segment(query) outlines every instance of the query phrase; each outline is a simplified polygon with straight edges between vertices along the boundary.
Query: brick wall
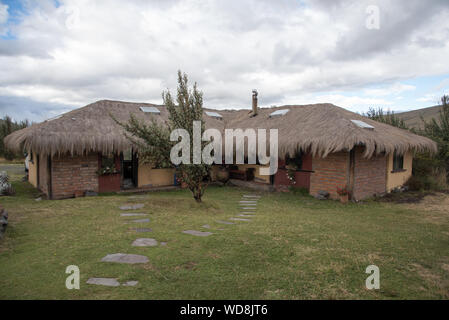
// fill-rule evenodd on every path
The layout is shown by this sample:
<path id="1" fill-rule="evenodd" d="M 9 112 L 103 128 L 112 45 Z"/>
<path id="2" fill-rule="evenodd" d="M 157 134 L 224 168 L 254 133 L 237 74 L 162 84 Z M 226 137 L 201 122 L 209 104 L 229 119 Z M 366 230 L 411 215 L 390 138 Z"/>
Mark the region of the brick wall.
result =
<path id="1" fill-rule="evenodd" d="M 89 190 L 98 192 L 99 186 L 97 171 L 98 171 L 98 154 L 94 153 L 87 156 L 61 156 L 52 158 L 52 183 L 53 199 L 71 198 L 78 192 L 83 192 Z"/>
<path id="2" fill-rule="evenodd" d="M 312 163 L 313 173 L 311 173 L 310 182 L 310 195 L 316 195 L 320 190 L 329 192 L 331 198 L 338 199 L 339 197 L 336 191 L 337 187 L 342 187 L 348 184 L 349 178 L 349 152 L 339 152 L 337 153 L 333 153 L 324 158 L 318 157 L 313 157 Z"/>
<path id="3" fill-rule="evenodd" d="M 363 148 L 356 148 L 355 152 L 354 177 L 353 199 L 358 200 L 378 194 L 385 193 L 386 189 L 386 173 L 387 159 L 385 155 L 374 156 L 369 159 L 363 158 Z"/>

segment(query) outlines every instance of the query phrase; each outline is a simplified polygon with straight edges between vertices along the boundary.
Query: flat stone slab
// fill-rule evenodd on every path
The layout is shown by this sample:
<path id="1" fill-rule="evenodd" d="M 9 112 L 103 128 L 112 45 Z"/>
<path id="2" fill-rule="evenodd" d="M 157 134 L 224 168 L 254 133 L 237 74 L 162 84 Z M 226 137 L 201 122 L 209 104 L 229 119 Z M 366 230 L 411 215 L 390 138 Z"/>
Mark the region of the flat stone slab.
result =
<path id="1" fill-rule="evenodd" d="M 252 221 L 250 219 L 240 218 L 230 218 L 230 220 L 239 221 Z"/>
<path id="2" fill-rule="evenodd" d="M 145 223 L 150 222 L 150 219 L 148 218 L 144 218 L 146 219 L 139 219 L 133 220 L 130 222 L 139 223 Z"/>
<path id="3" fill-rule="evenodd" d="M 193 230 L 185 230 L 187 231 L 182 231 L 183 233 L 192 235 L 197 236 L 201 236 L 203 237 L 212 235 L 214 233 L 208 232 L 199 231 Z"/>
<path id="4" fill-rule="evenodd" d="M 258 200 L 242 200 L 240 201 L 238 202 L 240 203 L 257 203 Z"/>
<path id="5" fill-rule="evenodd" d="M 125 217 L 141 216 L 148 216 L 148 214 L 144 213 L 124 213 L 120 214 L 120 216 Z"/>
<path id="6" fill-rule="evenodd" d="M 139 233 L 153 232 L 152 231 L 152 229 L 150 228 L 134 228 L 136 229 L 132 229 Z"/>
<path id="7" fill-rule="evenodd" d="M 207 225 L 203 225 L 202 228 L 210 229 L 212 227 L 210 225 L 206 224 Z"/>
<path id="8" fill-rule="evenodd" d="M 120 283 L 114 278 L 89 278 L 86 283 L 89 284 L 97 285 L 110 286 L 115 287 L 120 286 Z"/>
<path id="9" fill-rule="evenodd" d="M 140 239 L 136 239 L 132 244 L 132 246 L 145 247 L 151 246 L 150 247 L 156 246 L 158 245 L 158 241 L 154 240 L 156 239 L 148 238 L 138 238 Z"/>
<path id="10" fill-rule="evenodd" d="M 217 223 L 226 224 L 230 225 L 235 224 L 235 223 L 227 221 L 217 220 L 216 221 Z"/>
<path id="11" fill-rule="evenodd" d="M 240 203 L 240 206 L 257 206 L 257 204 L 255 203 Z"/>
<path id="12" fill-rule="evenodd" d="M 160 242 L 160 245 L 163 246 L 167 246 L 167 242 Z"/>
<path id="13" fill-rule="evenodd" d="M 256 207 L 243 207 L 242 210 L 256 210 Z"/>
<path id="14" fill-rule="evenodd" d="M 144 207 L 144 204 L 136 204 L 132 205 L 124 205 L 119 208 L 122 210 L 135 210 L 140 209 Z"/>
<path id="15" fill-rule="evenodd" d="M 237 216 L 242 217 L 254 217 L 255 215 L 240 214 Z"/>
<path id="16" fill-rule="evenodd" d="M 138 281 L 128 281 L 124 283 L 123 282 L 122 286 L 136 286 L 138 283 Z"/>
<path id="17" fill-rule="evenodd" d="M 133 254 L 116 253 L 114 254 L 109 254 L 102 258 L 101 261 L 104 262 L 127 263 L 125 264 L 128 264 L 147 263 L 149 260 L 146 256 Z"/>
<path id="18" fill-rule="evenodd" d="M 254 195 L 243 195 L 244 198 L 259 198 L 262 196 Z"/>

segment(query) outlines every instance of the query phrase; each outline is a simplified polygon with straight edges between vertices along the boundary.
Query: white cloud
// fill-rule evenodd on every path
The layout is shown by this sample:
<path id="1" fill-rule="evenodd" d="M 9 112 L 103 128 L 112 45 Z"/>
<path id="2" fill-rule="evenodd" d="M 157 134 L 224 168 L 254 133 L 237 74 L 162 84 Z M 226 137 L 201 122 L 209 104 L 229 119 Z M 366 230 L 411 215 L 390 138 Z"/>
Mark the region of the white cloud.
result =
<path id="1" fill-rule="evenodd" d="M 0 36 L 6 35 L 7 29 L 5 26 L 6 22 L 7 23 L 9 16 L 8 10 L 8 6 L 1 3 L 0 4 Z"/>
<path id="2" fill-rule="evenodd" d="M 9 15 L 8 12 L 8 6 L 0 3 L 0 24 L 5 24 L 8 20 Z"/>
<path id="3" fill-rule="evenodd" d="M 412 85 L 403 84 L 399 83 L 395 83 L 387 87 L 379 88 L 364 89 L 364 94 L 378 97 L 376 96 L 381 96 L 398 95 L 406 91 L 411 91 L 416 89 L 416 87 Z"/>
<path id="4" fill-rule="evenodd" d="M 78 106 L 103 98 L 161 103 L 161 90 L 176 87 L 176 71 L 181 68 L 204 92 L 205 106 L 221 108 L 250 107 L 251 89 L 258 88 L 261 105 L 291 103 L 330 102 L 355 110 L 366 105 L 389 105 L 388 95 L 396 95 L 415 89 L 401 81 L 413 77 L 449 73 L 447 58 L 449 54 L 449 2 L 436 0 L 430 4 L 417 0 L 391 2 L 386 0 L 370 1 L 305 1 L 305 5 L 293 0 L 279 2 L 255 0 L 245 1 L 145 1 L 141 0 L 119 1 L 63 0 L 57 9 L 51 1 L 39 1 L 18 24 L 8 26 L 17 40 L 0 40 L 0 96 L 26 97 L 36 101 Z M 380 30 L 365 29 L 366 6 L 372 2 L 380 6 L 381 14 Z M 349 96 L 343 92 L 358 90 L 362 94 Z M 394 83 L 388 87 L 381 83 Z"/>

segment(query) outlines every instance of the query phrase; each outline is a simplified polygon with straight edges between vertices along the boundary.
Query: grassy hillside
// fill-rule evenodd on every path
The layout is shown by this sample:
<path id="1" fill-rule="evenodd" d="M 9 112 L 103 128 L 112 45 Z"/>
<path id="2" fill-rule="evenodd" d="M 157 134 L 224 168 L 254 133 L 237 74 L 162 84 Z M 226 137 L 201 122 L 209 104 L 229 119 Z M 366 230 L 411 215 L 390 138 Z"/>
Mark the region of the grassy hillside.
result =
<path id="1" fill-rule="evenodd" d="M 441 106 L 433 106 L 431 107 L 425 108 L 406 112 L 396 113 L 395 113 L 399 118 L 403 119 L 408 127 L 413 128 L 422 128 L 423 123 L 422 125 L 421 115 L 427 121 L 431 120 L 433 118 L 438 118 L 439 112 L 441 108 Z"/>

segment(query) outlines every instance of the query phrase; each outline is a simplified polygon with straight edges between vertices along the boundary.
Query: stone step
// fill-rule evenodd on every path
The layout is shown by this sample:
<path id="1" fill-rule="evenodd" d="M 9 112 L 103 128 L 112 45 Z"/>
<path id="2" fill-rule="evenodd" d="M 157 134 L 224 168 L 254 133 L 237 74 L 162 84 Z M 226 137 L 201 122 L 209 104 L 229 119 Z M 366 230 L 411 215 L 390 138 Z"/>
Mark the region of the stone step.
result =
<path id="1" fill-rule="evenodd" d="M 118 253 L 114 253 L 116 254 L 109 254 L 102 258 L 101 261 L 104 262 L 124 263 L 129 264 L 147 263 L 149 261 L 148 257 L 142 255 L 130 254 Z"/>
<path id="2" fill-rule="evenodd" d="M 183 233 L 196 236 L 200 236 L 203 237 L 212 235 L 214 233 L 201 231 L 191 230 L 186 230 L 181 232 L 183 232 Z"/>
<path id="3" fill-rule="evenodd" d="M 131 220 L 131 222 L 136 223 L 146 223 L 150 222 L 150 219 L 148 218 L 144 218 L 146 219 L 141 219 Z"/>
<path id="4" fill-rule="evenodd" d="M 227 221 L 217 220 L 216 221 L 217 223 L 226 224 L 230 225 L 235 224 L 235 223 Z"/>
<path id="5" fill-rule="evenodd" d="M 144 207 L 144 204 L 136 204 L 132 205 L 125 205 L 118 207 L 122 210 L 135 210 L 140 209 Z"/>
<path id="6" fill-rule="evenodd" d="M 106 286 L 110 286 L 115 287 L 120 286 L 120 283 L 114 278 L 89 278 L 86 283 L 89 284 Z"/>
<path id="7" fill-rule="evenodd" d="M 158 241 L 154 240 L 156 239 L 148 238 L 137 238 L 132 244 L 132 246 L 143 247 L 151 247 L 156 246 L 158 245 Z"/>
<path id="8" fill-rule="evenodd" d="M 89 278 L 86 283 L 89 284 L 106 286 L 110 286 L 115 287 L 120 286 L 120 283 L 114 278 Z M 123 282 L 122 286 L 134 286 L 138 284 L 138 281 L 128 281 L 124 283 Z"/>
<path id="9" fill-rule="evenodd" d="M 147 216 L 150 214 L 142 213 L 123 213 L 119 215 L 122 217 L 127 217 L 142 216 Z"/>
<path id="10" fill-rule="evenodd" d="M 240 218 L 230 218 L 230 220 L 237 221 L 252 221 L 250 219 Z"/>

